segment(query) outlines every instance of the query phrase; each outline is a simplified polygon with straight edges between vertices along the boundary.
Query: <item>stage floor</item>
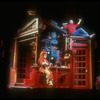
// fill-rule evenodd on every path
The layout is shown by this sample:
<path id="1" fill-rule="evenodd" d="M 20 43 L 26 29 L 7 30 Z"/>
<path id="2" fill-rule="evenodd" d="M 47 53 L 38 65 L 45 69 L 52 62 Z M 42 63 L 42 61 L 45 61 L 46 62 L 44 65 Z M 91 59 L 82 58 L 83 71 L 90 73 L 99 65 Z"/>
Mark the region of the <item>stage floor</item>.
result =
<path id="1" fill-rule="evenodd" d="M 0 98 L 9 99 L 7 98 L 11 99 L 9 98 L 16 99 L 35 99 L 33 98 L 38 99 L 54 99 L 52 98 L 57 99 L 62 99 L 66 98 L 71 99 L 91 99 L 100 98 L 100 91 L 94 90 L 79 90 L 63 89 L 52 89 L 50 88 L 46 89 L 48 88 L 42 89 L 24 89 L 12 88 L 10 89 L 6 89 L 6 90 L 2 92 L 1 90 L 0 93 Z"/>

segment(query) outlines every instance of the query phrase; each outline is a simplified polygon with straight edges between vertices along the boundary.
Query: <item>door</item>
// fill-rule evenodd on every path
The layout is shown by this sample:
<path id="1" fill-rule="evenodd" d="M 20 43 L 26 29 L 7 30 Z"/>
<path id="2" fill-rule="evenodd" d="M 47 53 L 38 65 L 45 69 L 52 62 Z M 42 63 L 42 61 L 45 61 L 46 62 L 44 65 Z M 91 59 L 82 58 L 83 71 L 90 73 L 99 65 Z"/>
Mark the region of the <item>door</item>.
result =
<path id="1" fill-rule="evenodd" d="M 30 47 L 24 44 L 23 46 L 23 44 L 19 44 L 18 53 L 18 58 L 17 62 L 18 60 L 17 65 L 17 83 L 23 83 L 24 81 L 24 79 L 29 79 L 30 70 L 31 62 L 31 54 Z"/>
<path id="2" fill-rule="evenodd" d="M 89 67 L 89 61 L 88 48 L 73 48 L 73 88 L 80 89 L 88 89 L 89 87 L 88 88 L 89 84 L 89 69 L 88 71 Z"/>

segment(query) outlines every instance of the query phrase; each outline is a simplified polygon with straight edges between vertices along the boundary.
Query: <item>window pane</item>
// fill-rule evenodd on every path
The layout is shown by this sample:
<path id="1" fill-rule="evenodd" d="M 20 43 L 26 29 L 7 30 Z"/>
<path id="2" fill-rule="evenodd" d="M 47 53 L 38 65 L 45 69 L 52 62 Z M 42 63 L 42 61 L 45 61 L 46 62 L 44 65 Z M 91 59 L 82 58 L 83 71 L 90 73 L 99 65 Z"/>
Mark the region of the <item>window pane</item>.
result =
<path id="1" fill-rule="evenodd" d="M 84 61 L 83 63 L 83 67 L 85 67 L 86 66 Z"/>
<path id="2" fill-rule="evenodd" d="M 25 78 L 25 74 L 23 74 L 23 78 Z"/>
<path id="3" fill-rule="evenodd" d="M 79 55 L 81 55 L 81 50 L 79 50 Z"/>
<path id="4" fill-rule="evenodd" d="M 83 57 L 83 61 L 85 61 L 85 57 Z"/>
<path id="5" fill-rule="evenodd" d="M 85 69 L 83 69 L 83 73 L 85 73 Z"/>
<path id="6" fill-rule="evenodd" d="M 87 82 L 83 81 L 83 85 L 87 84 L 85 83 Z"/>
<path id="7" fill-rule="evenodd" d="M 83 75 L 83 79 L 85 79 L 85 75 Z"/>
<path id="8" fill-rule="evenodd" d="M 17 78 L 19 78 L 19 74 L 17 74 Z"/>
<path id="9" fill-rule="evenodd" d="M 81 85 L 81 81 L 79 81 L 78 85 Z"/>
<path id="10" fill-rule="evenodd" d="M 85 50 L 83 50 L 83 55 L 85 55 Z"/>

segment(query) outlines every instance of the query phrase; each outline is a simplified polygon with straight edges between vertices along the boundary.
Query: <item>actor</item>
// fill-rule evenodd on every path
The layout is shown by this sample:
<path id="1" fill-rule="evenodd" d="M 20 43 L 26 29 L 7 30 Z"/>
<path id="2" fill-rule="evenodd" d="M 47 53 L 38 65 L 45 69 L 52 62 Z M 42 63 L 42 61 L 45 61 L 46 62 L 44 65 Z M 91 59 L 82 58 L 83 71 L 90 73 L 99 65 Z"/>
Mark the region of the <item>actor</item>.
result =
<path id="1" fill-rule="evenodd" d="M 50 69 L 49 70 L 49 65 L 50 65 L 47 59 L 46 60 L 47 56 L 47 53 L 44 51 L 43 50 L 40 54 L 40 56 L 38 60 L 38 63 L 41 67 L 39 69 L 40 72 L 44 74 L 46 74 L 46 82 L 48 85 L 52 85 L 53 87 L 53 75 Z"/>

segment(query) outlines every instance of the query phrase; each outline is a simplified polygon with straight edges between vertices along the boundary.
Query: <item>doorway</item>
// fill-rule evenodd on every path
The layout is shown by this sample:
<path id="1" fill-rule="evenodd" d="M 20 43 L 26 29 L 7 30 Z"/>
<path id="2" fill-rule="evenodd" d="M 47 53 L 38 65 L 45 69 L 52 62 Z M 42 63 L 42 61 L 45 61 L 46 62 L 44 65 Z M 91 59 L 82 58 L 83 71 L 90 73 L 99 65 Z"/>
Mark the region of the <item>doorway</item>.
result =
<path id="1" fill-rule="evenodd" d="M 75 88 L 79 89 L 77 88 L 82 89 L 87 89 L 89 85 L 89 61 L 88 48 L 73 48 L 73 88 Z"/>
<path id="2" fill-rule="evenodd" d="M 30 77 L 30 69 L 32 62 L 32 55 L 31 46 L 28 44 L 31 42 L 25 42 L 27 41 L 23 42 L 19 42 L 18 45 L 18 50 L 17 63 L 17 81 L 15 82 L 19 83 L 23 83 L 24 81 L 24 79 L 29 79 Z"/>

